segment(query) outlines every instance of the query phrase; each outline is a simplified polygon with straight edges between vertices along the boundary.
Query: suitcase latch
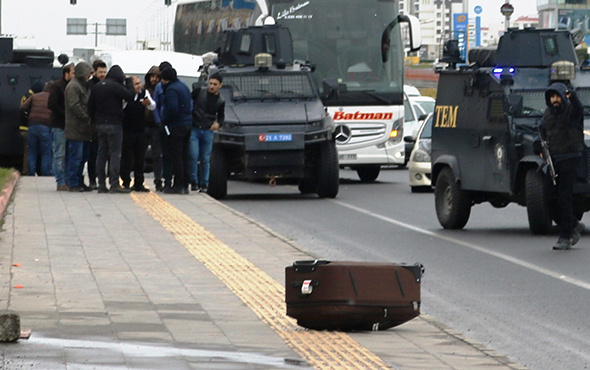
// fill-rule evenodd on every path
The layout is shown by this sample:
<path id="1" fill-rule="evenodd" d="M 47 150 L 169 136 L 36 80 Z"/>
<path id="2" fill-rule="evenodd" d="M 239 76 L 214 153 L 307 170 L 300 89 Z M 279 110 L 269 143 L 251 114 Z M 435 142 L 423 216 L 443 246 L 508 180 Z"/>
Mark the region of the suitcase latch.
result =
<path id="1" fill-rule="evenodd" d="M 304 280 L 301 286 L 301 294 L 304 295 L 308 295 L 312 293 L 313 289 L 313 284 L 312 280 Z"/>

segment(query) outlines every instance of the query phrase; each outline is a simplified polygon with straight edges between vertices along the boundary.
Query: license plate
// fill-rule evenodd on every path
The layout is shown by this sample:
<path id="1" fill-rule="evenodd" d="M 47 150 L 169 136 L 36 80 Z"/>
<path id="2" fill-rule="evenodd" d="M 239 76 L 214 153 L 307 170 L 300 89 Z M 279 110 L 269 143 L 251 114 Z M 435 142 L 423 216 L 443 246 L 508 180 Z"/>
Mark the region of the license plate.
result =
<path id="1" fill-rule="evenodd" d="M 339 160 L 355 160 L 357 159 L 357 155 L 355 154 L 340 154 L 339 156 Z"/>
<path id="2" fill-rule="evenodd" d="M 290 134 L 260 134 L 259 137 L 259 142 L 288 142 L 292 141 L 292 134 L 288 133 Z"/>

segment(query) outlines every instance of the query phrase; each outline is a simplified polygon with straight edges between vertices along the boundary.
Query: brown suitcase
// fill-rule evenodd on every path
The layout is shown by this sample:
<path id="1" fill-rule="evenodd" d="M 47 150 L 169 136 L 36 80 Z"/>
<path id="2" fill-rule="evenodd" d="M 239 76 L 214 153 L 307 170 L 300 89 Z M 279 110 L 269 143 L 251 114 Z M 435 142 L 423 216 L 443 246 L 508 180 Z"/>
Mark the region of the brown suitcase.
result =
<path id="1" fill-rule="evenodd" d="M 362 262 L 336 262 L 321 260 L 297 261 L 286 268 L 286 297 L 287 315 L 296 319 L 299 325 L 310 329 L 325 330 L 384 330 L 405 323 L 420 314 L 420 284 L 424 270 L 421 264 L 412 265 Z"/>

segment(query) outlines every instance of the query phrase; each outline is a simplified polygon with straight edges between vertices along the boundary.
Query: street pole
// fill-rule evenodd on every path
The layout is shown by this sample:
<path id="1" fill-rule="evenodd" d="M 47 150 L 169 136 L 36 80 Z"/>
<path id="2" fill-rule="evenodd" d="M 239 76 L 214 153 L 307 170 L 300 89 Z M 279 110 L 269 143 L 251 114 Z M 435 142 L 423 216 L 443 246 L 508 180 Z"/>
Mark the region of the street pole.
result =
<path id="1" fill-rule="evenodd" d="M 505 31 L 508 31 L 510 20 L 510 15 L 506 15 L 505 18 Z M 506 0 L 506 3 L 509 4 L 510 2 L 510 0 Z"/>

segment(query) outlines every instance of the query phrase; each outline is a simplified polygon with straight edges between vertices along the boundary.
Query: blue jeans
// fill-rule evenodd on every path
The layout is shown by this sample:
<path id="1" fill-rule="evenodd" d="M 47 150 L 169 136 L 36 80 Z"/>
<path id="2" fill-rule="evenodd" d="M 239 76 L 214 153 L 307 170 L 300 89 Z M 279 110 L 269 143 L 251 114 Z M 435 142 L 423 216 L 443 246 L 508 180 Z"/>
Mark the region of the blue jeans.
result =
<path id="1" fill-rule="evenodd" d="M 42 176 L 52 176 L 52 137 L 51 130 L 49 127 L 42 124 L 31 124 L 28 130 L 27 139 L 29 151 L 28 152 L 28 174 L 33 177 L 37 172 L 37 162 L 38 156 L 41 156 L 41 167 L 39 173 Z"/>
<path id="2" fill-rule="evenodd" d="M 202 129 L 193 127 L 191 133 L 189 149 L 190 167 L 190 181 L 200 187 L 208 187 L 210 166 L 210 160 L 213 142 L 214 132 L 208 129 Z"/>
<path id="3" fill-rule="evenodd" d="M 52 128 L 51 130 L 53 137 L 53 161 L 52 165 L 53 169 L 53 173 L 56 179 L 57 185 L 58 186 L 66 185 L 67 181 L 66 172 L 66 142 L 65 133 L 64 129 Z"/>
<path id="4" fill-rule="evenodd" d="M 86 141 L 67 140 L 67 159 L 68 185 L 70 188 L 82 185 L 83 181 L 83 171 L 85 163 L 88 161 L 90 146 L 89 147 L 90 142 Z"/>

